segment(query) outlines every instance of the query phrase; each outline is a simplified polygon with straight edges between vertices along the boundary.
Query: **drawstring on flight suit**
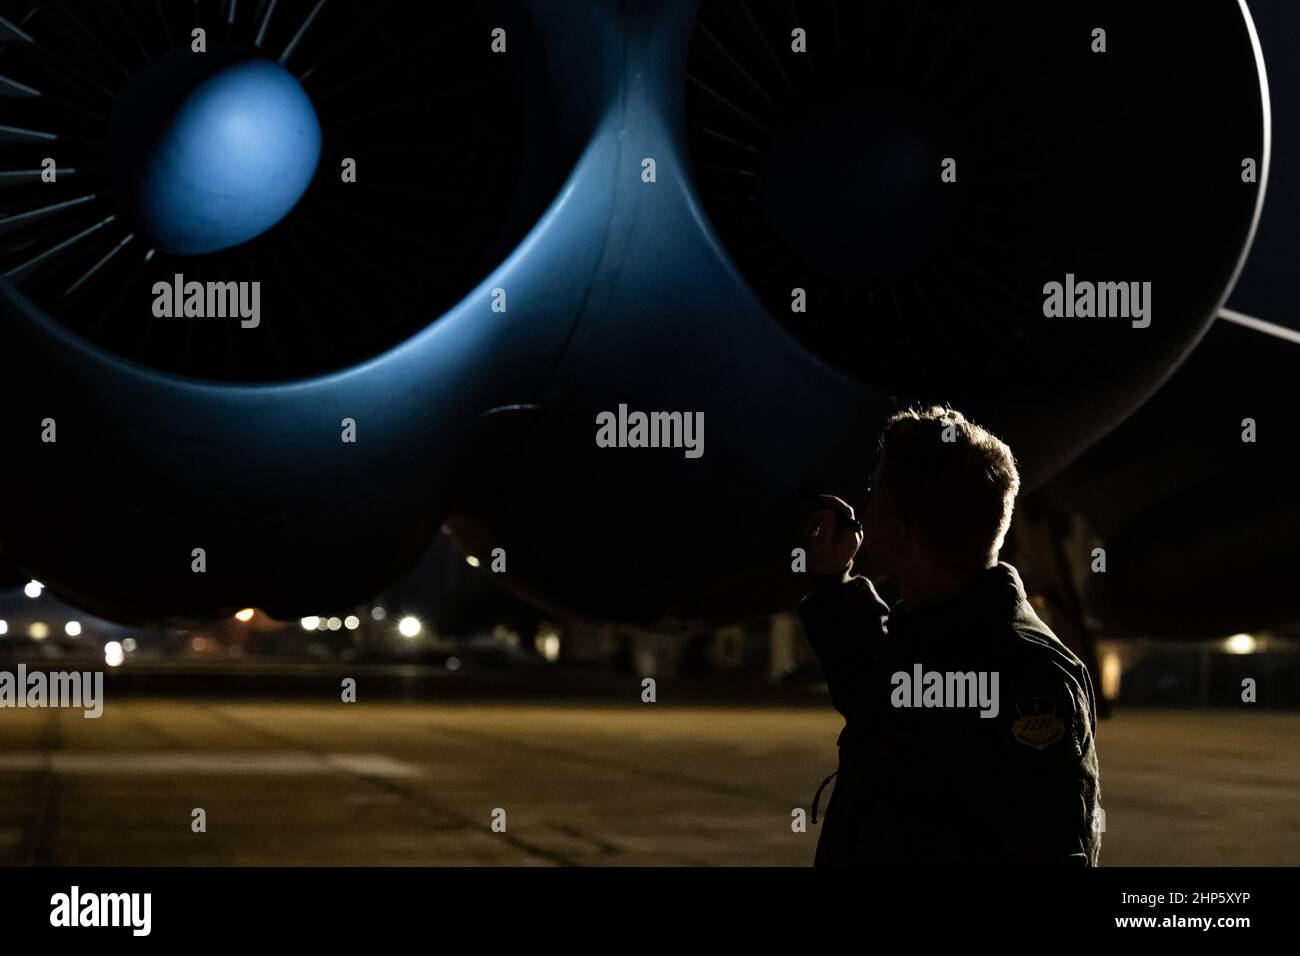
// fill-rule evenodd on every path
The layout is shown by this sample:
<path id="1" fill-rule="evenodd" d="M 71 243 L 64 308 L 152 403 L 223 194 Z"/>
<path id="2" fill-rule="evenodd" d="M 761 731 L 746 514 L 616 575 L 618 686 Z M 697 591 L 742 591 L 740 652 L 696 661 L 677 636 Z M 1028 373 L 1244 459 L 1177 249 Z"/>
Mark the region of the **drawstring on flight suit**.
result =
<path id="1" fill-rule="evenodd" d="M 817 816 L 819 803 L 822 793 L 825 788 L 838 773 L 838 769 L 826 777 L 818 788 L 815 794 L 811 809 L 811 823 L 817 824 Z"/>

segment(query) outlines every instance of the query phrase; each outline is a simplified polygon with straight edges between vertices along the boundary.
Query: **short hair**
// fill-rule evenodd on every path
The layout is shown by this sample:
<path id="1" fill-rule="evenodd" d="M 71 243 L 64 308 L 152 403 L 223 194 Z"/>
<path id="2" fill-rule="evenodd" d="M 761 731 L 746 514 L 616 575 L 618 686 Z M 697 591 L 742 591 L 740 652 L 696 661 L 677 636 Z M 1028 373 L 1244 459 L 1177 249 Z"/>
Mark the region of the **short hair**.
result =
<path id="1" fill-rule="evenodd" d="M 933 406 L 922 409 L 909 409 L 896 413 L 886 421 L 879 443 L 881 489 L 896 508 L 900 518 L 918 529 L 937 559 L 951 568 L 985 567 L 997 559 L 1009 527 L 1020 482 L 1017 464 L 1007 444 L 950 407 Z"/>

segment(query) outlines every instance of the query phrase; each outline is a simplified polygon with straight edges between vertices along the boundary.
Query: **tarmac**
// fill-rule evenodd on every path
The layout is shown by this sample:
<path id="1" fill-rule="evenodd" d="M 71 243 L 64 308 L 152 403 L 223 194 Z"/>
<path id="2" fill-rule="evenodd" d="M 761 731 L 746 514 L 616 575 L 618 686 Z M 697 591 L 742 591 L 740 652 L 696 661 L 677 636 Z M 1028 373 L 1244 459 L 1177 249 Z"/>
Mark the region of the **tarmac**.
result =
<path id="1" fill-rule="evenodd" d="M 0 709 L 0 864 L 73 865 L 807 866 L 812 863 L 818 827 L 797 833 L 791 823 L 835 764 L 835 739 L 842 721 L 827 704 L 644 704 L 632 693 L 627 701 L 371 701 L 143 696 L 110 698 L 98 720 L 71 709 Z M 1300 865 L 1300 713 L 1121 709 L 1100 725 L 1098 740 L 1106 821 L 1102 865 Z"/>

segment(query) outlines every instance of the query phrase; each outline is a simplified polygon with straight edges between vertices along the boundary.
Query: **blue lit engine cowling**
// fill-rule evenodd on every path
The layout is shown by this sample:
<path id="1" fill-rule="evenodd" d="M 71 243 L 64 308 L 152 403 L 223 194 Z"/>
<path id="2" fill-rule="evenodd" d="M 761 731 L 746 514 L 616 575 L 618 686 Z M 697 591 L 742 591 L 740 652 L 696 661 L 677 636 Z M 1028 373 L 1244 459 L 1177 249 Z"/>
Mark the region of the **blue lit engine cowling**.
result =
<path id="1" fill-rule="evenodd" d="M 118 70 L 58 9 L 42 7 L 23 23 L 0 22 L 5 73 L 41 95 L 6 100 L 6 176 L 0 179 L 0 381 L 4 559 L 80 605 L 121 621 L 194 621 L 253 604 L 287 617 L 364 600 L 385 586 L 425 552 L 449 506 L 458 463 L 480 410 L 530 399 L 568 337 L 599 253 L 600 235 L 557 213 L 595 122 L 600 59 L 575 55 L 601 23 L 575 23 L 561 10 L 541 24 L 524 3 L 505 0 L 421 13 L 399 3 L 330 3 L 312 17 L 297 7 L 238 5 L 231 25 L 206 4 L 126 11 L 134 37 L 112 3 L 92 3 L 77 14 L 124 69 Z M 259 320 L 234 314 L 159 317 L 174 297 L 154 290 L 200 288 L 199 309 L 228 284 L 259 288 Z M 187 49 L 196 13 L 209 34 L 205 54 Z M 510 288 L 509 312 L 493 311 L 493 288 Z M 256 155 L 230 156 L 245 132 Z M 496 29 L 508 37 L 508 55 L 492 50 Z M 57 160 L 54 181 L 41 178 L 46 156 Z M 193 551 L 202 548 L 207 570 L 195 573 Z"/>

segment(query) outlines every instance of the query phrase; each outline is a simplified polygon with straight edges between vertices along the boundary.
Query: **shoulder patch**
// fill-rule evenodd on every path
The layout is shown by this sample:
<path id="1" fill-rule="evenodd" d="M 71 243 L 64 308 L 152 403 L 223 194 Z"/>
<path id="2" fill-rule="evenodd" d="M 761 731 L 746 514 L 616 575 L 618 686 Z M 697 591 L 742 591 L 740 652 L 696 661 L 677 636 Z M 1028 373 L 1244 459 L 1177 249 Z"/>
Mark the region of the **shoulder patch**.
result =
<path id="1" fill-rule="evenodd" d="M 1017 701 L 1016 708 L 1019 717 L 1012 723 L 1012 735 L 1016 741 L 1037 750 L 1042 750 L 1061 739 L 1065 730 L 1064 722 L 1057 714 L 1058 703 L 1053 698 L 1043 697 L 1029 697 Z"/>

